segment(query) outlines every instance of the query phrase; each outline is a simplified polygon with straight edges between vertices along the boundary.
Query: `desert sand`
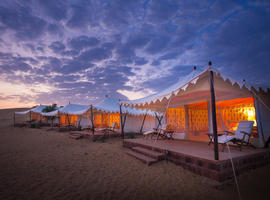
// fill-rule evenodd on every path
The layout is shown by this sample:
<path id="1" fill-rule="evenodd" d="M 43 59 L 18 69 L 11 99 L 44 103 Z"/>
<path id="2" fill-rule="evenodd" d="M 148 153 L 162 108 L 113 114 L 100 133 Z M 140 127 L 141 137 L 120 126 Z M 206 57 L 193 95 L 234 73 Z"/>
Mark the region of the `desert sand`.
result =
<path id="1" fill-rule="evenodd" d="M 75 140 L 69 138 L 67 132 L 47 131 L 46 129 L 16 128 L 12 126 L 14 109 L 7 109 L 5 110 L 0 110 L 0 199 L 6 200 L 17 199 L 23 200 L 40 199 L 114 199 L 153 199 L 157 200 L 162 199 L 239 199 L 235 184 L 234 182 L 219 189 L 214 188 L 218 184 L 214 181 L 194 174 L 170 162 L 162 161 L 149 167 L 137 160 L 125 154 L 128 149 L 123 148 L 121 138 L 112 138 L 103 142 L 92 142 L 87 139 Z M 242 199 L 269 199 L 270 171 L 270 164 L 245 173 L 239 177 L 239 186 Z"/>

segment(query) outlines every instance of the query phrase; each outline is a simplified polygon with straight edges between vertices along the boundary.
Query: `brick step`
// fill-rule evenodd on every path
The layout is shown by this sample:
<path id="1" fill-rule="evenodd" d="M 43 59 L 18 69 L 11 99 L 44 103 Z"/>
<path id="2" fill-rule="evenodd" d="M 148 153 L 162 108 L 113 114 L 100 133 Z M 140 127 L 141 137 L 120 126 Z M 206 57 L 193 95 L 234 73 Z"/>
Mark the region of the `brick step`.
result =
<path id="1" fill-rule="evenodd" d="M 138 146 L 137 147 L 133 147 L 132 150 L 138 153 L 140 153 L 147 156 L 154 158 L 158 160 L 162 160 L 164 159 L 164 155 L 163 153 L 148 149 Z"/>
<path id="2" fill-rule="evenodd" d="M 158 162 L 158 159 L 153 158 L 142 154 L 134 151 L 129 151 L 125 153 L 127 153 L 127 154 L 134 157 L 139 160 L 148 165 L 150 165 L 154 163 Z"/>

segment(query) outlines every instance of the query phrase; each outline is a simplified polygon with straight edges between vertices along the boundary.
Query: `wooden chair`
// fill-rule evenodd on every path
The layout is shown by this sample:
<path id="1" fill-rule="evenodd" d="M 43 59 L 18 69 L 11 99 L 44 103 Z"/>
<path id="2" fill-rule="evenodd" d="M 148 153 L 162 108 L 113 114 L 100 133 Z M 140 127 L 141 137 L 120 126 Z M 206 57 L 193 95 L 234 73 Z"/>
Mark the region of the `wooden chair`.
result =
<path id="1" fill-rule="evenodd" d="M 165 126 L 165 125 L 162 127 L 160 129 L 158 134 L 157 139 L 160 137 L 164 139 L 173 139 L 173 136 L 174 130 L 172 126 L 173 125 L 168 124 L 168 125 Z M 166 127 L 164 129 L 164 126 Z"/>

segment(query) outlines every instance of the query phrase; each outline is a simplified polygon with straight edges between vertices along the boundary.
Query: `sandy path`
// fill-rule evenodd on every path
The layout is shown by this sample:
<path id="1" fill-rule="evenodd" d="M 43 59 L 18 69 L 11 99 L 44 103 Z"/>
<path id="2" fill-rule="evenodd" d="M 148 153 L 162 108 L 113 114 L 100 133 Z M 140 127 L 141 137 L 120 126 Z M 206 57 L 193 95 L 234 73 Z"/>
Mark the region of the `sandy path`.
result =
<path id="1" fill-rule="evenodd" d="M 86 139 L 78 140 L 70 139 L 67 134 L 62 132 L 48 131 L 41 129 L 19 128 L 14 128 L 10 125 L 12 122 L 12 114 L 13 110 L 0 110 L 0 199 L 84 199 L 172 199 L 237 199 L 237 193 L 234 185 L 230 185 L 220 190 L 214 189 L 215 182 L 206 178 L 191 173 L 174 164 L 163 161 L 152 166 L 148 167 L 135 159 L 125 154 L 126 149 L 122 148 L 121 138 L 107 139 L 105 143 L 99 142 L 94 143 Z M 270 176 L 270 166 L 265 166 L 240 176 L 239 181 L 241 192 L 243 199 L 270 199 L 265 196 L 269 194 Z"/>

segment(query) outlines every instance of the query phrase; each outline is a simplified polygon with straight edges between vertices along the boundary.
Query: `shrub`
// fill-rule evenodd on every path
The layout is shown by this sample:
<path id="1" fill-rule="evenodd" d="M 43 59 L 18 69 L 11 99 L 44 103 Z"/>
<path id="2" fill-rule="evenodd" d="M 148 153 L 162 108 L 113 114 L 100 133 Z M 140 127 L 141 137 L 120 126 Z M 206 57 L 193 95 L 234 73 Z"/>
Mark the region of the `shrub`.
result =
<path id="1" fill-rule="evenodd" d="M 47 113 L 48 112 L 55 111 L 57 106 L 57 104 L 52 104 L 51 106 L 47 106 L 41 111 Z M 46 116 L 44 117 L 48 120 L 52 120 L 52 121 L 57 117 L 55 116 Z"/>

